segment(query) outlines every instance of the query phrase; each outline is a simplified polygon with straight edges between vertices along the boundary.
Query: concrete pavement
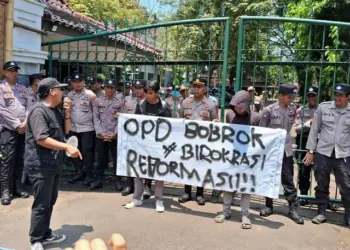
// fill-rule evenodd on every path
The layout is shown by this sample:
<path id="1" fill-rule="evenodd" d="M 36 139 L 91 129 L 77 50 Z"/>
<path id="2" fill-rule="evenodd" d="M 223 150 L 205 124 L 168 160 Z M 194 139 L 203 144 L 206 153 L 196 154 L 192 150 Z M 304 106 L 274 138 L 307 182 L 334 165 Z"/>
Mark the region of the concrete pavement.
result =
<path id="1" fill-rule="evenodd" d="M 157 213 L 154 208 L 154 200 L 145 201 L 143 206 L 128 211 L 122 206 L 131 199 L 131 196 L 123 197 L 114 191 L 110 182 L 106 188 L 98 192 L 90 192 L 79 184 L 70 185 L 62 183 L 58 201 L 54 210 L 52 222 L 52 229 L 67 235 L 67 241 L 58 245 L 53 245 L 46 249 L 63 249 L 72 245 L 80 238 L 92 239 L 98 237 L 106 241 L 112 233 L 117 232 L 123 234 L 130 249 L 150 249 L 154 250 L 191 249 L 269 249 L 350 249 L 350 230 L 341 225 L 343 213 L 328 212 L 332 224 L 313 225 L 310 220 L 316 213 L 315 209 L 301 208 L 301 214 L 306 217 L 305 226 L 297 225 L 283 215 L 287 212 L 286 202 L 282 200 L 276 201 L 275 214 L 268 218 L 260 218 L 257 211 L 263 206 L 261 197 L 253 197 L 251 215 L 253 226 L 252 230 L 241 230 L 240 225 L 240 214 L 238 205 L 233 207 L 233 219 L 222 224 L 216 224 L 213 219 L 217 213 L 221 211 L 221 204 L 212 204 L 208 202 L 204 207 L 198 207 L 194 201 L 186 204 L 179 204 L 176 197 L 182 193 L 182 187 L 178 185 L 168 185 L 165 191 L 166 195 L 165 201 L 166 211 L 162 214 Z M 15 199 L 12 205 L 7 207 L 1 206 L 0 211 L 1 222 L 0 229 L 0 248 L 2 247 L 24 250 L 30 249 L 28 233 L 32 197 L 28 199 Z M 239 204 L 237 197 L 234 203 Z M 210 194 L 205 197 L 210 200 Z"/>

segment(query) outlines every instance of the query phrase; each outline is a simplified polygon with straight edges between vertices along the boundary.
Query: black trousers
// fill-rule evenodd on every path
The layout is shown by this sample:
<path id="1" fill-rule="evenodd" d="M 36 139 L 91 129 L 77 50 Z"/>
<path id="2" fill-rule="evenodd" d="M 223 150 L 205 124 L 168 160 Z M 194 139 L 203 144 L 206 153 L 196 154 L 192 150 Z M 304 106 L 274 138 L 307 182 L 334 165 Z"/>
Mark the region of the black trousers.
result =
<path id="1" fill-rule="evenodd" d="M 21 135 L 16 131 L 12 131 L 7 129 L 3 129 L 0 134 L 0 151 L 2 156 L 0 159 L 0 177 L 1 189 L 9 189 L 12 193 L 16 187 L 16 181 L 20 182 L 22 178 L 23 172 L 24 157 L 25 141 L 25 135 Z"/>
<path id="2" fill-rule="evenodd" d="M 96 163 L 94 169 L 94 173 L 97 175 L 103 175 L 104 171 L 108 169 L 109 157 L 109 153 L 111 153 L 113 164 L 114 171 L 116 171 L 116 166 L 117 146 L 117 140 L 112 140 L 112 142 L 106 142 L 98 138 L 96 138 L 96 158 L 97 156 Z"/>
<path id="3" fill-rule="evenodd" d="M 321 212 L 325 212 L 327 206 L 329 202 L 329 189 L 330 177 L 332 170 L 333 170 L 337 186 L 338 186 L 342 201 L 344 207 L 347 212 L 350 212 L 350 157 L 337 159 L 333 156 L 334 157 L 328 157 L 322 154 L 316 153 L 314 162 L 316 163 L 314 168 L 317 185 L 315 188 L 315 192 L 316 200 L 319 205 Z"/>
<path id="4" fill-rule="evenodd" d="M 293 181 L 294 171 L 293 160 L 293 156 L 288 157 L 284 154 L 282 165 L 281 181 L 284 191 L 284 195 L 286 199 L 289 203 L 293 203 L 296 201 L 297 195 L 297 191 L 295 185 Z M 266 206 L 268 207 L 272 207 L 273 203 L 271 198 L 266 198 Z"/>
<path id="5" fill-rule="evenodd" d="M 298 163 L 298 168 L 299 172 L 298 181 L 300 193 L 303 195 L 307 195 L 309 191 L 311 183 L 310 184 L 311 173 L 312 168 L 313 170 L 314 164 L 310 165 L 312 166 L 306 166 L 302 163 Z M 301 143 L 301 149 L 304 150 L 305 150 L 306 145 L 308 137 L 308 134 L 304 134 L 306 135 L 303 135 Z M 306 154 L 307 153 L 303 152 L 299 154 L 301 162 L 303 160 Z M 296 139 L 297 144 L 299 145 L 300 140 L 300 136 L 297 136 Z"/>
<path id="6" fill-rule="evenodd" d="M 196 193 L 196 197 L 200 196 L 203 197 L 204 189 L 203 187 L 197 187 Z M 185 193 L 189 195 L 190 197 L 191 195 L 192 186 L 190 185 L 185 185 Z"/>
<path id="7" fill-rule="evenodd" d="M 148 187 L 150 190 L 152 185 L 153 180 L 151 179 L 145 179 L 144 182 L 145 187 Z"/>
<path id="8" fill-rule="evenodd" d="M 299 176 L 298 180 L 300 193 L 303 195 L 308 195 L 311 183 L 310 181 L 311 175 L 311 171 L 314 167 L 314 164 L 313 164 L 309 166 L 305 166 L 304 164 L 300 163 L 299 166 Z"/>
<path id="9" fill-rule="evenodd" d="M 72 132 L 71 134 L 72 136 L 76 136 L 78 139 L 78 148 L 82 154 L 83 160 L 81 160 L 78 158 L 72 159 L 72 161 L 77 172 L 81 172 L 82 171 L 86 173 L 92 173 L 93 168 L 94 156 L 95 133 L 94 131 L 90 131 L 88 132 L 84 132 L 80 133 Z"/>
<path id="10" fill-rule="evenodd" d="M 30 237 L 30 241 L 32 244 L 36 242 L 43 242 L 47 238 L 51 236 L 52 231 L 50 228 L 50 223 L 53 210 L 53 206 L 55 205 L 58 195 L 60 176 L 60 172 L 50 172 L 34 170 L 26 170 L 33 187 L 33 191 L 34 201 L 32 205 L 31 220 L 29 235 Z"/>

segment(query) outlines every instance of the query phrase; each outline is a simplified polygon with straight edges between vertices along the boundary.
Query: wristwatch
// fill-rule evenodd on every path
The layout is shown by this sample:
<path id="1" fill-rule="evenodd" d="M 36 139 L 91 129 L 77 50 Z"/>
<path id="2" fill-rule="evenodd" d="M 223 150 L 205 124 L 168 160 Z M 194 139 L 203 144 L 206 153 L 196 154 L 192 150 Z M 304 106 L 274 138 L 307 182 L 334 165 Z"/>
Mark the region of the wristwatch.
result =
<path id="1" fill-rule="evenodd" d="M 314 150 L 309 150 L 308 153 L 313 154 L 314 154 Z"/>

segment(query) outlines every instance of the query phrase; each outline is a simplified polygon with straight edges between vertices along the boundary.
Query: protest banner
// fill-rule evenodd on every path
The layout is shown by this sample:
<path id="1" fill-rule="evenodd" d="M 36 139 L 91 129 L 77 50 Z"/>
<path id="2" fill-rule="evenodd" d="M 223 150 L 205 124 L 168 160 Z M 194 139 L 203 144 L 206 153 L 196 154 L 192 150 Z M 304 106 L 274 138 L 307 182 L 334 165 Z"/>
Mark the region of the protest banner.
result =
<path id="1" fill-rule="evenodd" d="M 284 145 L 287 131 L 280 129 L 272 129 L 250 126 L 200 121 L 144 116 L 129 114 L 120 114 L 118 122 L 118 141 L 117 174 L 123 176 L 128 176 L 151 179 L 196 186 L 202 186 L 206 188 L 227 191 L 237 191 L 243 193 L 256 194 L 274 198 L 278 198 L 281 178 L 281 168 L 284 151 Z"/>

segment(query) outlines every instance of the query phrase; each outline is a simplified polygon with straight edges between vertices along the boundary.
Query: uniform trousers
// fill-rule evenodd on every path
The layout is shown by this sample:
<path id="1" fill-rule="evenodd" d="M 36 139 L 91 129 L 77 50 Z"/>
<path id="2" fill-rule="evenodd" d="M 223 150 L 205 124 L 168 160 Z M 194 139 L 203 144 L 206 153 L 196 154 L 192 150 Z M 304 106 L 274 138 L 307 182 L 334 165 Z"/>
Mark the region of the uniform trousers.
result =
<path id="1" fill-rule="evenodd" d="M 81 160 L 78 158 L 72 159 L 72 161 L 75 167 L 77 172 L 81 172 L 82 171 L 86 173 L 91 173 L 93 169 L 94 155 L 95 133 L 94 131 L 90 131 L 88 132 L 83 132 L 79 133 L 73 132 L 71 134 L 72 136 L 76 136 L 78 139 L 78 148 L 82 154 L 83 160 Z"/>
<path id="2" fill-rule="evenodd" d="M 7 189 L 13 193 L 16 188 L 16 181 L 21 182 L 22 177 L 23 173 L 24 157 L 25 139 L 25 135 L 21 135 L 16 131 L 9 130 L 4 127 L 0 134 L 0 152 L 2 156 L 0 159 L 0 179 L 1 189 Z"/>
<path id="3" fill-rule="evenodd" d="M 94 169 L 94 173 L 97 175 L 102 175 L 107 168 L 108 170 L 109 157 L 109 153 L 111 153 L 113 164 L 113 168 L 115 172 L 116 170 L 116 166 L 117 146 L 117 140 L 113 140 L 110 142 L 103 141 L 102 139 L 96 138 L 96 153 L 97 151 L 96 158 L 97 156 L 96 163 Z"/>
<path id="4" fill-rule="evenodd" d="M 316 201 L 319 205 L 319 213 L 324 213 L 326 209 L 329 202 L 329 193 L 330 175 L 333 170 L 334 174 L 337 186 L 338 186 L 342 201 L 344 207 L 347 212 L 350 212 L 350 157 L 337 159 L 336 160 L 334 151 L 330 158 L 320 153 L 315 153 L 315 165 L 314 169 L 315 173 L 315 177 L 317 184 L 315 191 Z"/>

